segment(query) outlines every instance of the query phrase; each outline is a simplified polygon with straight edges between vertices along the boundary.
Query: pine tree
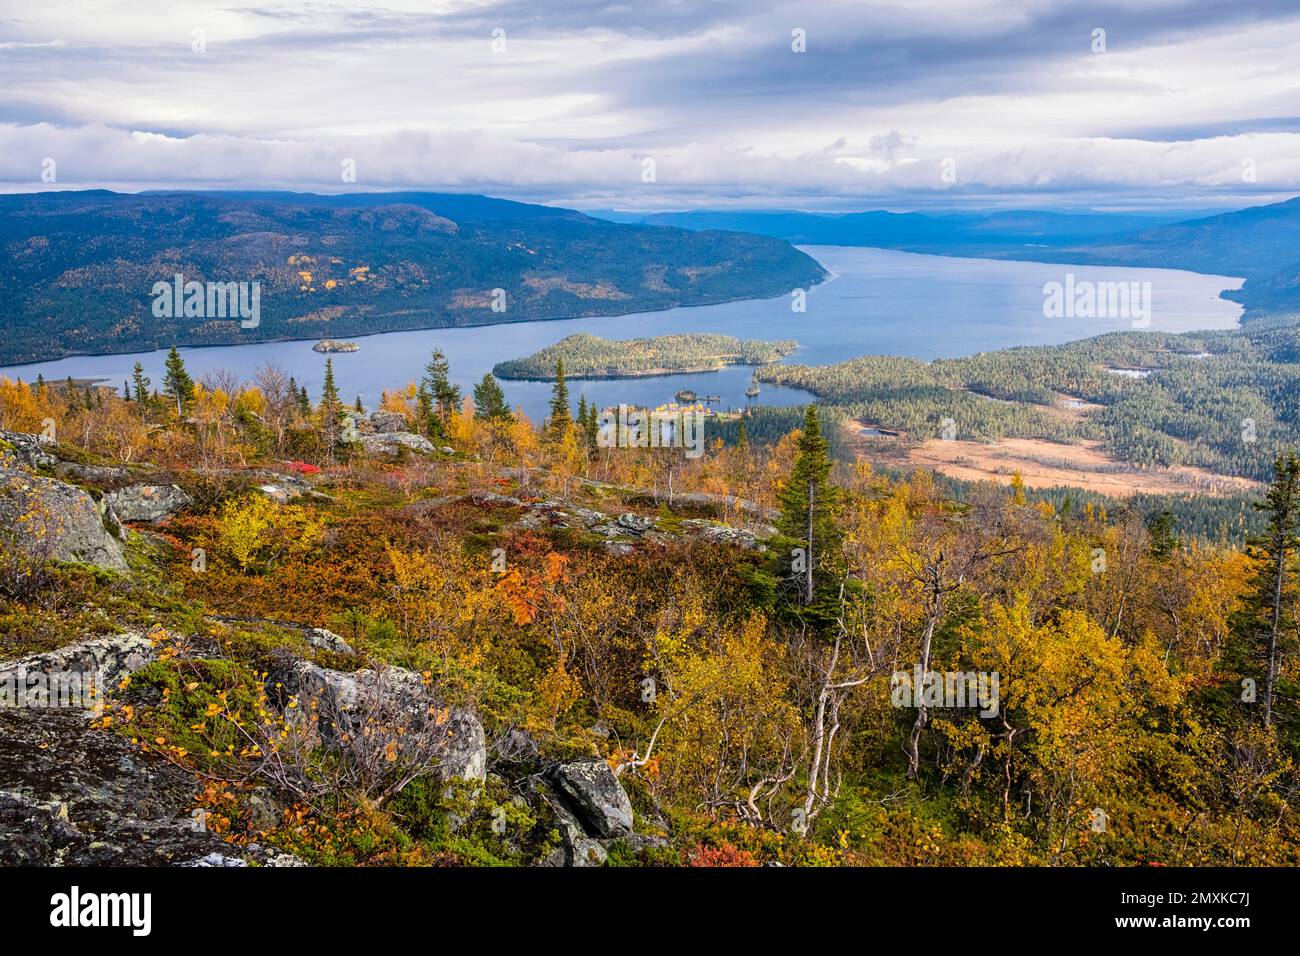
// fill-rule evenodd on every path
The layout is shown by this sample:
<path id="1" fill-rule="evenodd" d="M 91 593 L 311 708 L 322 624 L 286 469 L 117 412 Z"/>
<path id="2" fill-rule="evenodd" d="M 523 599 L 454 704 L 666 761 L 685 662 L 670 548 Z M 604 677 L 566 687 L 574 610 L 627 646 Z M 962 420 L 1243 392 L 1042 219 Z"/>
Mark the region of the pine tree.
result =
<path id="1" fill-rule="evenodd" d="M 183 415 L 186 405 L 193 399 L 194 387 L 194 382 L 185 369 L 184 363 L 175 345 L 170 351 L 165 363 L 164 394 L 175 402 L 178 416 Z"/>
<path id="2" fill-rule="evenodd" d="M 557 358 L 556 371 L 556 376 L 550 403 L 550 412 L 547 424 L 547 430 L 552 438 L 559 439 L 564 435 L 568 427 L 572 422 L 569 394 L 565 376 L 563 360 Z"/>
<path id="3" fill-rule="evenodd" d="M 493 375 L 489 372 L 484 375 L 482 379 L 473 389 L 475 408 L 475 418 L 481 420 L 507 422 L 512 421 L 513 417 L 506 402 L 504 391 Z"/>
<path id="4" fill-rule="evenodd" d="M 436 415 L 433 395 L 427 382 L 422 380 L 416 390 L 416 417 L 422 430 L 428 437 L 437 441 L 444 438 L 444 432 L 440 418 Z"/>
<path id="5" fill-rule="evenodd" d="M 149 398 L 149 387 L 151 383 L 149 378 L 144 375 L 142 364 L 137 361 L 134 365 L 132 379 L 134 386 L 135 401 L 141 405 L 146 404 Z"/>
<path id="6" fill-rule="evenodd" d="M 355 400 L 354 406 L 354 410 L 359 413 L 364 413 L 364 409 L 361 398 L 358 394 Z"/>
<path id="7" fill-rule="evenodd" d="M 598 447 L 599 423 L 599 414 L 596 403 L 593 401 L 587 405 L 585 417 L 581 419 L 579 423 L 582 427 L 587 445 L 589 450 L 594 453 Z"/>
<path id="8" fill-rule="evenodd" d="M 813 611 L 808 618 L 825 623 L 835 618 L 838 609 L 839 588 L 844 576 L 841 546 L 842 536 L 834 521 L 834 511 L 838 496 L 829 479 L 832 464 L 827 441 L 822 434 L 816 406 L 808 405 L 796 456 L 789 479 L 779 495 L 781 514 L 776 526 L 782 535 L 794 544 L 790 571 L 798 587 L 798 604 Z"/>
<path id="9" fill-rule="evenodd" d="M 124 379 L 123 386 L 123 399 L 128 402 L 132 400 L 132 395 L 129 383 Z"/>
<path id="10" fill-rule="evenodd" d="M 299 387 L 297 396 L 299 412 L 303 418 L 309 417 L 311 413 L 311 405 L 307 387 L 303 385 Z"/>
<path id="11" fill-rule="evenodd" d="M 451 417 L 460 409 L 462 398 L 461 390 L 449 379 L 449 364 L 441 350 L 433 350 L 430 361 L 425 368 L 426 375 L 421 379 L 421 386 L 425 387 L 432 400 L 433 408 L 437 416 L 439 437 L 445 437 Z"/>
<path id="12" fill-rule="evenodd" d="M 334 376 L 331 359 L 327 357 L 325 365 L 324 381 L 322 389 L 322 398 L 319 408 L 321 420 L 321 431 L 326 450 L 326 460 L 332 463 L 335 459 L 335 450 L 339 435 L 338 423 L 340 408 L 339 395 Z"/>
<path id="13" fill-rule="evenodd" d="M 1300 461 L 1293 450 L 1285 456 L 1279 455 L 1274 464 L 1274 479 L 1264 501 L 1254 506 L 1268 515 L 1266 531 L 1252 542 L 1252 555 L 1257 559 L 1258 569 L 1252 601 L 1251 625 L 1254 632 L 1254 656 L 1262 659 L 1260 668 L 1264 681 L 1261 718 L 1265 727 L 1273 726 L 1275 697 L 1283 645 L 1295 637 L 1297 623 L 1294 617 L 1295 594 L 1293 560 L 1300 543 Z"/>
<path id="14" fill-rule="evenodd" d="M 339 393 L 335 382 L 331 359 L 327 357 L 325 365 L 324 380 L 321 404 L 322 411 L 336 413 L 339 405 Z"/>
<path id="15" fill-rule="evenodd" d="M 749 448 L 749 442 L 743 415 L 738 422 L 736 443 L 736 447 L 743 452 L 747 452 Z"/>

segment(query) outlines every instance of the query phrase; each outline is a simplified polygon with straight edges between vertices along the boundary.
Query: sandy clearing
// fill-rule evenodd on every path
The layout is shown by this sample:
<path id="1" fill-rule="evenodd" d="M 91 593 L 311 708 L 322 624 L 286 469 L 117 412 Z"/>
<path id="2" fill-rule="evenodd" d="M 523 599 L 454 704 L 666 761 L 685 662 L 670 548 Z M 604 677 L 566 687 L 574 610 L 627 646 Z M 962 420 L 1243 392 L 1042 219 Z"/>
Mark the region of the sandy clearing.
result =
<path id="1" fill-rule="evenodd" d="M 1065 486 L 1078 487 L 1119 498 L 1141 493 L 1173 493 L 1221 495 L 1255 492 L 1261 487 L 1257 482 L 1237 477 L 1218 475 L 1202 468 L 1184 467 L 1140 470 L 1121 463 L 1106 453 L 1099 442 L 1092 441 L 1069 445 L 1038 439 L 1009 438 L 993 443 L 932 439 L 914 447 L 897 439 L 868 438 L 857 434 L 859 426 L 848 426 L 847 435 L 854 450 L 870 461 L 895 468 L 924 468 L 967 481 L 993 480 L 1006 485 L 1018 471 L 1027 487 L 1042 488 Z"/>

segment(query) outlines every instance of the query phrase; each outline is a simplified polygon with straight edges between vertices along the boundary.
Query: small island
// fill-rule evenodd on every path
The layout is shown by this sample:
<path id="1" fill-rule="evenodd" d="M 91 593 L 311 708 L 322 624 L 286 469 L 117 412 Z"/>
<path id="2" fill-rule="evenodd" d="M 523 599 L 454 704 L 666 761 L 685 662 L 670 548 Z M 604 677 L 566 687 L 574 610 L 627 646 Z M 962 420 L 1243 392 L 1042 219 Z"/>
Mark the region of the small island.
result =
<path id="1" fill-rule="evenodd" d="M 354 342 L 329 339 L 323 339 L 313 346 L 313 350 L 319 353 L 331 353 L 354 352 L 359 350 L 359 345 Z"/>
<path id="2" fill-rule="evenodd" d="M 761 365 L 773 363 L 796 350 L 799 344 L 793 340 L 768 341 L 744 340 L 723 334 L 693 333 L 624 340 L 609 340 L 585 332 L 570 336 L 527 357 L 499 363 L 492 370 L 498 378 L 520 380 L 554 380 L 557 362 L 563 360 L 566 377 L 572 378 L 621 378 L 717 371 L 729 365 Z"/>

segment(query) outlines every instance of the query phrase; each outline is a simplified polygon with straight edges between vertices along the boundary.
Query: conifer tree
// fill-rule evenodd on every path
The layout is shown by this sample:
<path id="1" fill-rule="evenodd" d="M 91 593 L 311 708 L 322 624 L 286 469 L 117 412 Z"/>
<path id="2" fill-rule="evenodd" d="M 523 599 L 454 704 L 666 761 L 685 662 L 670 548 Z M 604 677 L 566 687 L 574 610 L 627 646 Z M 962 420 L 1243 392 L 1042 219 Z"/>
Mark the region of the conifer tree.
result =
<path id="1" fill-rule="evenodd" d="M 776 526 L 785 538 L 795 543 L 790 564 L 790 575 L 797 587 L 799 605 L 815 609 L 814 619 L 833 619 L 837 612 L 840 584 L 844 578 L 841 545 L 842 536 L 834 521 L 837 493 L 828 480 L 832 465 L 827 441 L 822 434 L 816 406 L 808 405 L 796 456 L 789 479 L 778 497 L 782 512 Z"/>
<path id="2" fill-rule="evenodd" d="M 1263 682 L 1261 720 L 1266 728 L 1273 725 L 1276 707 L 1276 693 L 1282 653 L 1294 640 L 1297 628 L 1294 610 L 1296 598 L 1294 559 L 1300 544 L 1300 461 L 1293 451 L 1275 458 L 1274 480 L 1263 502 L 1256 503 L 1255 507 L 1267 514 L 1267 526 L 1262 535 L 1252 541 L 1251 553 L 1256 559 L 1258 568 L 1247 626 L 1255 633 L 1248 634 Z"/>
<path id="3" fill-rule="evenodd" d="M 563 360 L 557 358 L 556 371 L 556 376 L 550 403 L 550 412 L 547 424 L 547 431 L 553 439 L 559 439 L 564 435 L 568 425 L 572 423 L 569 394 L 565 376 Z"/>
<path id="4" fill-rule="evenodd" d="M 435 349 L 431 354 L 430 362 L 425 366 L 425 375 L 421 381 L 421 387 L 425 390 L 437 420 L 436 433 L 430 437 L 445 438 L 451 417 L 459 411 L 462 400 L 462 392 L 449 378 L 449 364 L 441 351 Z"/>
<path id="5" fill-rule="evenodd" d="M 186 405 L 193 399 L 194 383 L 185 368 L 184 363 L 175 345 L 170 351 L 165 363 L 164 394 L 174 401 L 178 416 L 183 415 Z"/>
<path id="6" fill-rule="evenodd" d="M 512 421 L 513 417 L 506 402 L 504 391 L 491 372 L 485 374 L 480 382 L 474 388 L 475 416 L 478 420 L 507 422 Z"/>
<path id="7" fill-rule="evenodd" d="M 149 387 L 151 383 L 149 378 L 144 375 L 142 364 L 137 361 L 134 365 L 132 379 L 134 386 L 134 394 L 136 402 L 142 405 L 146 404 L 149 398 Z"/>

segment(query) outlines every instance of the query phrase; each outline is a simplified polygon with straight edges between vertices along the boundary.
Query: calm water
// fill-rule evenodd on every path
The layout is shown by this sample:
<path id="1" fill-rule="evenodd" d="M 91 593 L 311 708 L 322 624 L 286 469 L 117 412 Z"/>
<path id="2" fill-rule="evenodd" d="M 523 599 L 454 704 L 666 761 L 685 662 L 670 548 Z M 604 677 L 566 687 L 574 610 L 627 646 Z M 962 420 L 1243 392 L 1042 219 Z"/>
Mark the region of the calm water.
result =
<path id="1" fill-rule="evenodd" d="M 440 348 L 448 357 L 454 378 L 467 390 L 499 361 L 524 356 L 579 331 L 616 339 L 699 331 L 766 339 L 794 338 L 802 345 L 786 362 L 826 364 L 865 354 L 893 354 L 921 358 L 956 357 L 1010 346 L 1059 343 L 1132 327 L 1132 319 L 1045 318 L 1043 288 L 1046 282 L 1089 281 L 1151 282 L 1151 331 L 1185 331 L 1236 327 L 1241 307 L 1216 297 L 1222 289 L 1239 287 L 1241 280 L 1170 270 L 1117 268 L 950 258 L 864 248 L 805 246 L 833 274 L 830 280 L 808 291 L 806 313 L 792 313 L 790 296 L 632 315 L 440 330 L 396 332 L 357 338 L 361 351 L 332 356 L 340 393 L 348 403 L 358 394 L 368 408 L 376 405 L 381 392 L 418 379 L 431 349 Z M 722 397 L 721 408 L 742 408 L 751 369 L 734 367 L 719 372 L 637 379 L 572 381 L 574 403 L 581 393 L 605 406 L 621 403 L 652 406 L 671 401 L 679 388 Z M 312 351 L 312 340 L 181 350 L 190 373 L 197 379 L 210 369 L 226 368 L 250 379 L 257 367 L 273 361 L 318 396 L 325 357 Z M 0 369 L 0 375 L 33 379 L 96 378 L 120 388 L 138 359 L 157 387 L 162 381 L 165 350 L 141 354 L 79 357 Z M 549 382 L 505 382 L 506 397 L 537 422 L 546 414 Z M 772 405 L 800 404 L 808 397 L 800 390 L 764 385 L 757 402 Z"/>

